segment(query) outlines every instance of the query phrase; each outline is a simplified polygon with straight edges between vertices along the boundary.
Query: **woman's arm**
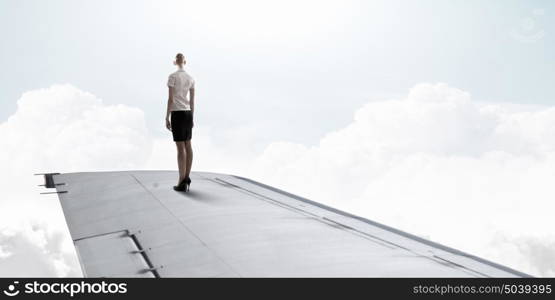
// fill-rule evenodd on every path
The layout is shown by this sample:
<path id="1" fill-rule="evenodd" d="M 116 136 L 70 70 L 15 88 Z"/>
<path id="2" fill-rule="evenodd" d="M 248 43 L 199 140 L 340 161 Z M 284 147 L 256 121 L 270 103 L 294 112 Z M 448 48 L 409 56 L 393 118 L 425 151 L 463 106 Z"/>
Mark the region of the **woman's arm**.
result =
<path id="1" fill-rule="evenodd" d="M 190 106 L 191 112 L 193 116 L 193 127 L 194 125 L 194 113 L 195 95 L 195 88 L 193 87 L 189 89 L 190 102 Z"/>
<path id="2" fill-rule="evenodd" d="M 167 105 L 166 122 L 166 128 L 171 131 L 170 115 L 171 111 L 170 112 L 172 102 L 173 100 L 173 96 L 172 87 L 169 87 L 169 93 Z"/>

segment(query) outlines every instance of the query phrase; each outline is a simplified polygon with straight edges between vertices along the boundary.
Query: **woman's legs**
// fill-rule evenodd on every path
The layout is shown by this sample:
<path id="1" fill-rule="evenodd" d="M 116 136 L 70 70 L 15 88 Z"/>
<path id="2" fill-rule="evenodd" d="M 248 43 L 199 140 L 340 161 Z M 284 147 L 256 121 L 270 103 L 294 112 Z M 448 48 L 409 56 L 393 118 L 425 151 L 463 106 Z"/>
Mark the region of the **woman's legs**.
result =
<path id="1" fill-rule="evenodd" d="M 191 144 L 191 140 L 189 140 L 184 142 L 184 148 L 186 152 L 186 159 L 185 174 L 185 178 L 189 177 L 190 175 L 192 165 L 193 157 L 193 152 Z"/>
<path id="2" fill-rule="evenodd" d="M 188 155 L 186 153 L 186 148 L 185 143 L 187 142 L 180 141 L 176 142 L 177 152 L 177 157 L 179 173 L 179 179 L 177 184 L 179 185 L 183 179 L 184 179 L 189 175 L 186 175 Z"/>

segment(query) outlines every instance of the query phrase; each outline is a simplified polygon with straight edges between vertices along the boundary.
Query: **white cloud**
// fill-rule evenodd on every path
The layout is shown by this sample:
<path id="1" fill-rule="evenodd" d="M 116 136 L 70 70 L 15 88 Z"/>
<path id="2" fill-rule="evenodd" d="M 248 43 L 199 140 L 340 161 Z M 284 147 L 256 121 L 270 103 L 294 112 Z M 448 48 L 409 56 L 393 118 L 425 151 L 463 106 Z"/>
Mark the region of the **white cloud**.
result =
<path id="1" fill-rule="evenodd" d="M 6 121 L 0 124 L 0 164 L 2 168 L 0 175 L 0 263 L 0 276 L 62 276 L 79 274 L 73 247 L 60 248 L 64 241 L 71 241 L 69 236 L 59 204 L 55 196 L 38 195 L 43 189 L 36 186 L 43 179 L 33 176 L 33 173 L 132 169 L 141 167 L 151 153 L 151 141 L 146 129 L 143 112 L 138 109 L 121 105 L 109 106 L 93 95 L 82 91 L 70 85 L 55 85 L 49 88 L 25 92 L 17 103 L 17 111 Z"/>
<path id="2" fill-rule="evenodd" d="M 58 171 L 101 169 L 115 169 L 128 168 L 141 163 L 150 155 L 150 142 L 146 130 L 143 111 L 122 105 L 108 106 L 103 104 L 102 100 L 89 93 L 84 92 L 70 85 L 55 85 L 47 89 L 36 90 L 24 93 L 18 101 L 17 112 L 0 125 L 0 145 L 2 149 L 2 163 L 18 174 L 25 174 L 30 168 L 35 170 L 46 169 Z"/>
<path id="3" fill-rule="evenodd" d="M 249 172 L 251 177 L 307 197 L 432 239 L 439 242 L 539 275 L 554 275 L 555 267 L 546 260 L 548 256 L 535 255 L 539 250 L 523 250 L 512 256 L 499 255 L 507 244 L 498 244 L 497 251 L 489 249 L 495 236 L 501 234 L 520 237 L 509 242 L 523 249 L 555 249 L 553 245 L 555 222 L 552 216 L 555 173 L 555 107 L 531 108 L 511 105 L 474 103 L 468 93 L 444 84 L 419 84 L 412 88 L 404 99 L 370 102 L 356 112 L 352 124 L 323 136 L 318 146 L 311 147 L 285 142 L 272 143 L 256 161 Z M 534 247 L 524 248 L 520 243 L 535 241 Z M 549 236 L 545 242 L 537 236 Z M 547 267 L 539 268 L 539 260 Z"/>
<path id="4" fill-rule="evenodd" d="M 261 153 L 256 149 L 265 147 L 257 145 L 256 136 L 256 128 L 235 127 L 217 132 L 209 126 L 195 124 L 192 142 L 194 157 L 193 170 L 209 171 L 232 174 L 244 174 L 248 171 L 248 167 L 252 162 L 253 158 Z M 146 163 L 144 168 L 157 170 L 164 169 L 176 170 L 176 154 L 175 145 L 172 141 L 169 131 L 167 138 L 154 138 L 152 154 Z"/>
<path id="5" fill-rule="evenodd" d="M 502 260 L 511 261 L 514 266 L 519 269 L 528 269 L 533 274 L 538 274 L 544 276 L 551 277 L 555 276 L 555 240 L 552 234 L 516 235 L 497 233 L 493 238 L 489 244 L 489 252 L 494 256 L 498 257 Z"/>
<path id="6" fill-rule="evenodd" d="M 4 250 L 8 255 L 0 256 L 0 277 L 22 277 L 81 276 L 79 265 L 74 253 L 72 241 L 66 237 L 62 231 L 56 230 L 51 230 L 47 224 L 39 224 L 29 225 L 29 223 L 22 223 L 15 229 L 8 229 L 0 230 L 0 244 Z"/>

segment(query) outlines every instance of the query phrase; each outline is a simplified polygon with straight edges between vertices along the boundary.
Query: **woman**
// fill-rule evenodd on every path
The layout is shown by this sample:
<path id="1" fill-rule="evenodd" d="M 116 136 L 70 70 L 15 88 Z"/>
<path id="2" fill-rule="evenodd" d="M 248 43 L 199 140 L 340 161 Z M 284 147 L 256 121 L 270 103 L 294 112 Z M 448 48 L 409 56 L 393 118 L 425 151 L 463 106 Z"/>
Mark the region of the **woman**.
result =
<path id="1" fill-rule="evenodd" d="M 193 121 L 194 104 L 195 94 L 195 81 L 183 68 L 186 62 L 182 53 L 177 53 L 174 63 L 179 69 L 170 75 L 167 82 L 169 94 L 167 106 L 166 123 L 166 127 L 171 131 L 177 147 L 177 156 L 179 172 L 178 184 L 172 188 L 177 191 L 188 191 L 191 183 L 190 174 L 193 156 L 191 144 Z"/>

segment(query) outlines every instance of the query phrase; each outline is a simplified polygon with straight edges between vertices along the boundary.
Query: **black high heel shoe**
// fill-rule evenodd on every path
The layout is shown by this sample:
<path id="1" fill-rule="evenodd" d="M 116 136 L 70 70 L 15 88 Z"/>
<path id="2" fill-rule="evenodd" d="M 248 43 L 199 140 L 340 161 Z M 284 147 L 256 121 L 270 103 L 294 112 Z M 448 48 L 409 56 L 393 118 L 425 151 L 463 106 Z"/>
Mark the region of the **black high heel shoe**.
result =
<path id="1" fill-rule="evenodd" d="M 186 191 L 187 187 L 186 184 L 187 186 L 187 178 L 183 179 L 177 186 L 173 186 L 173 189 L 176 191 Z"/>
<path id="2" fill-rule="evenodd" d="M 186 191 L 189 191 L 191 182 L 192 182 L 190 178 L 191 177 L 188 177 L 185 179 Z"/>

